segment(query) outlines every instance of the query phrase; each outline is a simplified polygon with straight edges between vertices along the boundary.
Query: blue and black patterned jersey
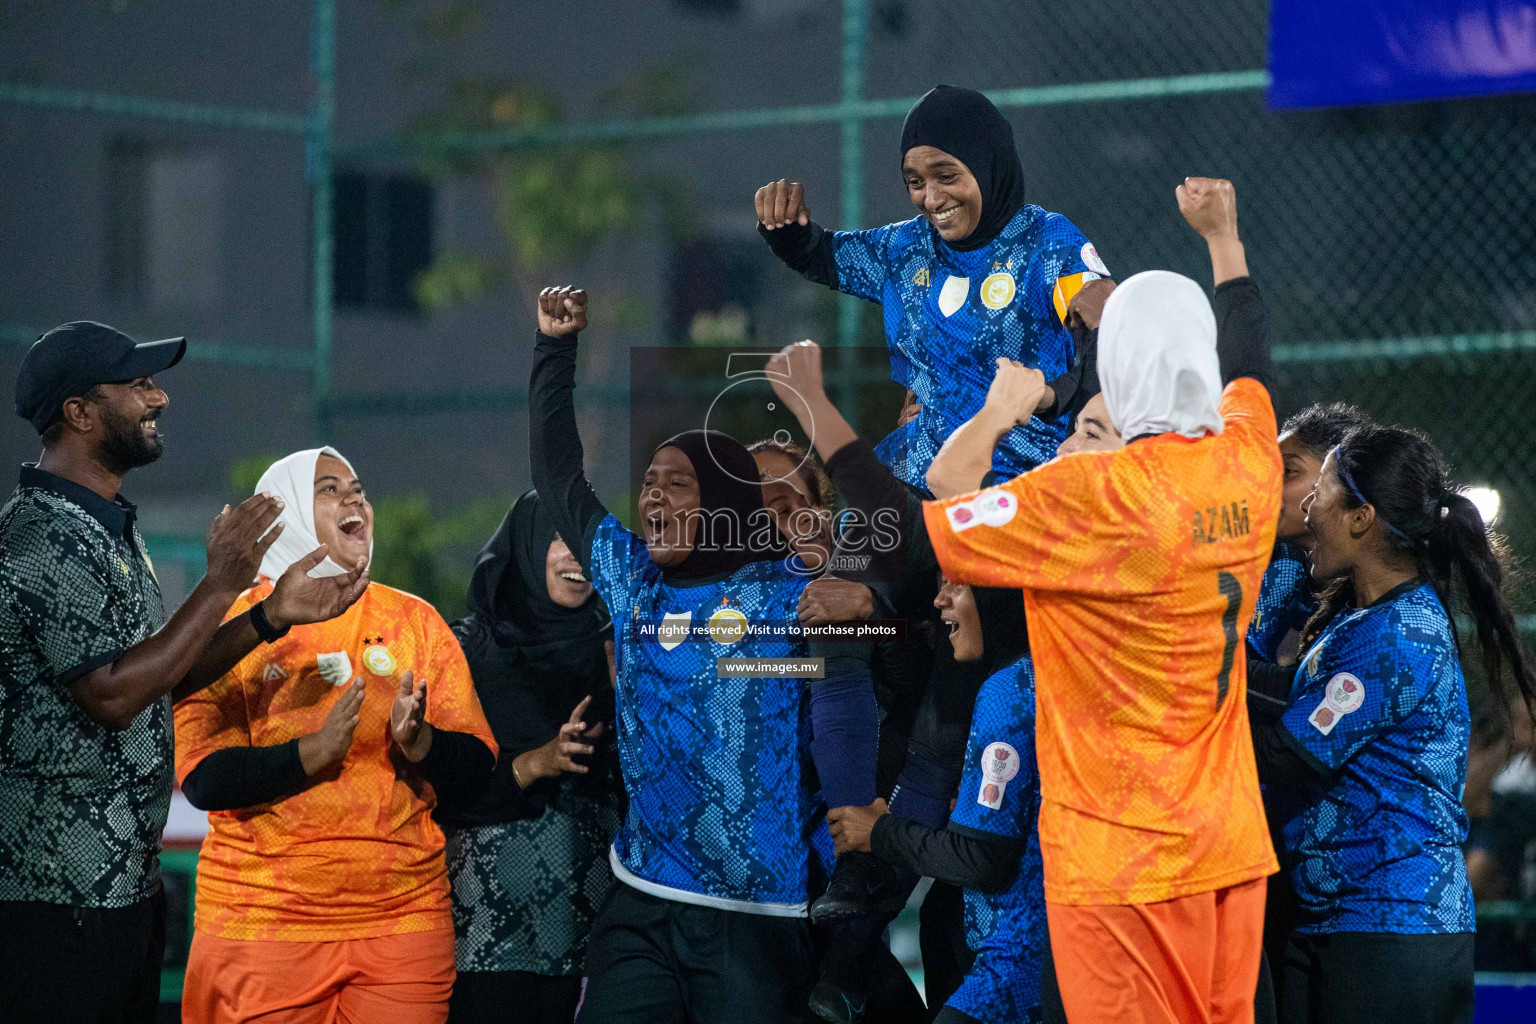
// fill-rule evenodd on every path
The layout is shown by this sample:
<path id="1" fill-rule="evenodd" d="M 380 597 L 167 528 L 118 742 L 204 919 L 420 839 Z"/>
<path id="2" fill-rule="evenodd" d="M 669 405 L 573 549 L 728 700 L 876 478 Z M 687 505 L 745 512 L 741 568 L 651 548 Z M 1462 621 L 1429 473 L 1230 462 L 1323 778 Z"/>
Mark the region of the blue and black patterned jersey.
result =
<path id="1" fill-rule="evenodd" d="M 1469 828 L 1462 801 L 1470 733 L 1467 693 L 1448 616 L 1432 586 L 1409 584 L 1366 608 L 1341 612 L 1302 659 L 1283 724 L 1305 754 L 1335 774 L 1333 783 L 1283 826 L 1284 847 L 1304 915 L 1303 932 L 1459 933 L 1475 930 L 1472 897 L 1460 848 Z"/>
<path id="2" fill-rule="evenodd" d="M 1109 274 L 1085 236 L 1066 217 L 1026 204 L 991 244 L 972 252 L 958 252 L 939 242 L 930 224 L 922 217 L 870 230 L 835 233 L 834 249 L 839 291 L 882 303 L 894 381 L 911 389 L 923 406 L 920 415 L 882 440 L 876 452 L 903 482 L 926 489 L 925 473 L 945 438 L 980 409 L 996 370 L 996 357 L 1007 357 L 1041 370 L 1048 380 L 1070 370 L 1075 357 L 1073 339 L 1061 323 L 1053 296 L 1059 279 L 1086 274 L 1074 284 Z M 1064 416 L 1046 421 L 1035 418 L 1007 433 L 997 446 L 993 467 L 1008 479 L 1051 459 L 1070 428 Z"/>
<path id="3" fill-rule="evenodd" d="M 968 975 L 946 1004 L 986 1024 L 1040 1021 L 1040 964 L 1048 938 L 1042 864 L 1037 826 L 1040 798 L 1035 753 L 1034 670 L 1028 656 L 989 677 L 978 690 L 958 800 L 949 828 L 999 836 L 1027 844 L 1014 882 L 1002 893 L 964 892 L 967 944 L 978 954 Z"/>
<path id="4" fill-rule="evenodd" d="M 1297 545 L 1282 541 L 1276 544 L 1272 558 L 1263 576 L 1254 614 L 1247 635 L 1249 652 L 1265 661 L 1276 663 L 1280 649 L 1288 634 L 1301 631 L 1316 608 L 1316 604 L 1308 560 Z"/>
<path id="5" fill-rule="evenodd" d="M 629 807 L 612 851 L 618 879 L 660 897 L 762 914 L 802 916 L 806 911 L 816 809 L 802 777 L 803 680 L 775 678 L 719 678 L 716 659 L 803 657 L 801 641 L 756 631 L 728 643 L 717 642 L 710 628 L 739 624 L 796 623 L 798 599 L 810 578 L 789 562 L 753 562 L 721 582 L 692 586 L 668 585 L 648 555 L 644 542 L 608 514 L 596 529 L 589 558 L 593 582 L 610 609 L 615 629 L 617 676 L 617 737 Z M 693 630 L 691 639 L 667 631 L 675 626 Z"/>

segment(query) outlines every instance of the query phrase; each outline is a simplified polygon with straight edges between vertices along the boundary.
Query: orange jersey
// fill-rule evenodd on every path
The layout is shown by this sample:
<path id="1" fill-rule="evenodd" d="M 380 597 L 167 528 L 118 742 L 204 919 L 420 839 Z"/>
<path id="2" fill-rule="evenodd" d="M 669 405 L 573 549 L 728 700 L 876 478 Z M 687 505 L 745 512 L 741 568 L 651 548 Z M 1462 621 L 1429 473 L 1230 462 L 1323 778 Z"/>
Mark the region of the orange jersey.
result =
<path id="1" fill-rule="evenodd" d="M 1282 474 L 1273 409 L 1266 389 L 1249 378 L 1228 385 L 1221 402 L 1224 431 L 1197 441 L 1169 434 L 1132 442 L 1116 452 L 1079 453 L 1053 461 L 993 489 L 924 505 L 927 528 L 946 576 L 958 582 L 1023 588 L 1037 681 L 1037 749 L 1043 801 L 1039 824 L 1048 901 L 1070 904 L 1137 904 L 1163 901 L 1242 883 L 1277 871 L 1263 812 L 1246 710 L 1246 658 L 1242 642 L 1275 537 Z"/>
<path id="2" fill-rule="evenodd" d="M 211 812 L 199 860 L 195 927 L 201 931 L 228 939 L 309 941 L 365 938 L 451 927 L 443 834 L 429 814 L 436 800 L 430 785 L 393 747 L 388 719 L 401 674 L 409 669 L 427 687 L 426 721 L 437 728 L 472 734 L 496 750 L 457 640 L 434 607 L 414 596 L 373 582 L 347 612 L 328 622 L 296 626 L 275 644 L 260 644 L 228 674 L 174 708 L 178 783 L 208 755 L 227 746 L 275 746 L 318 730 L 344 686 L 360 675 L 366 685 L 353 743 L 343 762 L 318 774 L 293 796 L 239 810 Z M 236 616 L 272 592 L 265 579 L 241 596 L 229 613 Z"/>

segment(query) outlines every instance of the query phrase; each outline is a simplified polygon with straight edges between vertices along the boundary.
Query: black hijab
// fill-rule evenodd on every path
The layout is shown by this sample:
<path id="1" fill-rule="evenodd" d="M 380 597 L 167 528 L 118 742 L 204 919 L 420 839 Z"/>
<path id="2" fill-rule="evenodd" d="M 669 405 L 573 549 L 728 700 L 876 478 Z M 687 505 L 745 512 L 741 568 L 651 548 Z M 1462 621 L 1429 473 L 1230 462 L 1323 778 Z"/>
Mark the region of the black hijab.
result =
<path id="1" fill-rule="evenodd" d="M 980 187 L 982 202 L 980 218 L 974 231 L 964 241 L 943 243 L 958 251 L 973 251 L 991 243 L 1025 203 L 1024 172 L 1015 145 L 1011 124 L 982 93 L 961 87 L 938 85 L 919 99 L 906 116 L 901 138 L 901 156 L 916 146 L 930 146 L 956 157 L 972 172 Z"/>
<path id="2" fill-rule="evenodd" d="M 564 608 L 549 598 L 545 577 L 546 554 L 557 533 L 552 519 L 542 507 L 535 491 L 529 490 L 516 501 L 477 558 L 469 592 L 470 617 L 454 624 L 485 712 L 505 759 L 549 741 L 583 697 L 595 697 L 586 717 L 590 722 L 611 717 L 612 697 L 603 642 L 612 636 L 606 607 L 594 593 L 580 608 Z"/>
<path id="3" fill-rule="evenodd" d="M 682 564 L 662 570 L 668 583 L 721 578 L 754 561 L 772 560 L 785 557 L 789 552 L 765 512 L 756 461 L 743 445 L 728 435 L 716 430 L 696 429 L 677 434 L 656 448 L 676 447 L 690 460 L 699 486 L 701 517 L 693 548 Z"/>

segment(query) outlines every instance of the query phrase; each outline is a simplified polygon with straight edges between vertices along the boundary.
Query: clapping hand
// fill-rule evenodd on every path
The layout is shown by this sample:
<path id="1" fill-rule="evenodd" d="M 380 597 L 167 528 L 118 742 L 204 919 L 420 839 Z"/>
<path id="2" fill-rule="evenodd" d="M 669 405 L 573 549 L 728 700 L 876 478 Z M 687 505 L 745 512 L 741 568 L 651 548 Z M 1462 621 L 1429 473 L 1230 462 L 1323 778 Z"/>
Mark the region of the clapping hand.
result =
<path id="1" fill-rule="evenodd" d="M 306 774 L 312 776 L 332 765 L 341 762 L 349 751 L 360 716 L 364 693 L 363 679 L 359 675 L 333 703 L 322 728 L 299 739 L 298 751 Z"/>
<path id="2" fill-rule="evenodd" d="M 329 547 L 323 544 L 290 566 L 277 580 L 272 594 L 265 600 L 263 609 L 269 622 L 279 631 L 293 625 L 326 621 L 344 612 L 358 600 L 370 582 L 367 564 L 361 565 L 342 575 L 317 578 L 308 575 L 326 556 Z"/>
<path id="3" fill-rule="evenodd" d="M 402 674 L 390 715 L 391 736 L 395 744 L 410 763 L 418 763 L 424 759 L 430 748 L 432 740 L 432 728 L 425 720 L 426 694 L 426 684 L 424 680 L 419 687 L 415 686 L 413 673 L 408 670 Z"/>
<path id="4" fill-rule="evenodd" d="M 542 779 L 553 778 L 563 773 L 587 774 L 590 768 L 574 759 L 592 754 L 594 749 L 590 742 L 600 737 L 603 731 L 603 722 L 598 722 L 588 726 L 583 717 L 593 698 L 589 695 L 578 704 L 554 737 L 544 745 L 519 755 L 513 762 L 514 772 L 520 786 L 528 786 Z"/>
<path id="5" fill-rule="evenodd" d="M 264 493 L 255 495 L 233 508 L 226 505 L 213 522 L 206 540 L 207 578 L 211 584 L 232 595 L 241 592 L 252 584 L 260 567 L 263 556 L 283 530 L 283 524 L 276 522 L 284 506 L 282 500 Z"/>

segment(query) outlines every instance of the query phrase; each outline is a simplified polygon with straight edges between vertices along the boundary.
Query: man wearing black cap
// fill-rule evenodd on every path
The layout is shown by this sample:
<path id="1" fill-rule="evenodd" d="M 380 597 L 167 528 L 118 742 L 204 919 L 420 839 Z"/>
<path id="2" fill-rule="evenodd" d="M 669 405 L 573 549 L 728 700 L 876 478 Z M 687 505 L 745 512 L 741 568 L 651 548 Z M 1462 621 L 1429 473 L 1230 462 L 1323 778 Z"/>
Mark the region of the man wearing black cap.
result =
<path id="1" fill-rule="evenodd" d="M 264 640 L 273 641 L 295 623 L 321 621 L 344 611 L 367 585 L 366 569 L 320 581 L 307 576 L 325 549 L 295 564 L 265 603 L 221 625 L 232 602 L 255 576 L 263 553 L 276 538 L 280 502 L 260 494 L 216 517 L 207 540 L 208 574 L 169 619 L 130 504 L 117 492 L 124 474 L 159 458 L 164 445 L 156 423 L 169 401 L 152 377 L 179 362 L 187 344 L 180 338 L 138 344 L 109 326 L 75 321 L 43 334 L 25 356 L 16 381 L 16 408 L 42 435 L 42 458 L 21 468 L 19 488 L 0 512 L 0 1020 L 149 1023 L 157 1014 L 165 910 L 157 856 L 172 789 L 171 703 L 216 679 Z"/>

